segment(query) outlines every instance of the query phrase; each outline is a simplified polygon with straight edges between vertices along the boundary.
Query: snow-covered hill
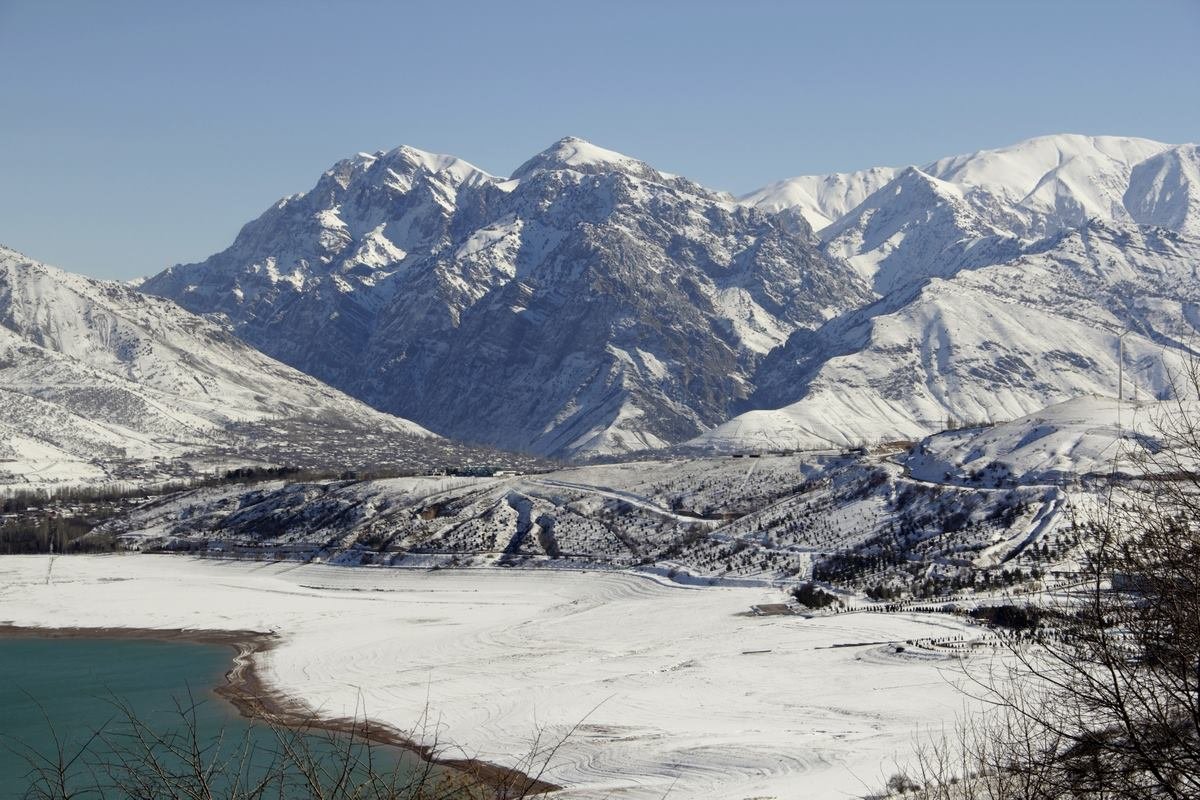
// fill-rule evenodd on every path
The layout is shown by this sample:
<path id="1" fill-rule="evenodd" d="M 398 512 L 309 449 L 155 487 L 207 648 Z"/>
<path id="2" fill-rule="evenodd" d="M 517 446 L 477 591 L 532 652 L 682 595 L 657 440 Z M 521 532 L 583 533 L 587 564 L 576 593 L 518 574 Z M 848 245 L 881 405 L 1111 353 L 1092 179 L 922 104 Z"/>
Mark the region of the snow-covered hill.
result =
<path id="1" fill-rule="evenodd" d="M 418 462 L 424 449 L 432 456 L 448 446 L 416 424 L 375 410 L 251 348 L 216 323 L 187 312 L 168 300 L 144 295 L 123 284 L 85 278 L 33 261 L 11 250 L 0 248 L 0 483 L 37 484 L 121 478 L 153 478 L 194 468 L 259 461 L 300 465 L 355 463 L 350 454 L 382 449 L 382 463 Z"/>
<path id="2" fill-rule="evenodd" d="M 1054 405 L 1027 416 L 993 426 L 949 431 L 932 436 L 918 445 L 904 461 L 915 479 L 986 487 L 1070 482 L 1088 476 L 1109 474 L 1113 470 L 1137 474 L 1139 453 L 1147 446 L 1152 450 L 1158 433 L 1154 423 L 1161 415 L 1175 412 L 1175 403 L 1121 402 L 1109 397 L 1083 396 Z"/>
<path id="3" fill-rule="evenodd" d="M 808 227 L 792 213 L 774 214 L 740 205 L 732 198 L 580 139 L 565 138 L 528 161 L 508 179 L 495 178 L 460 160 L 403 147 L 338 163 L 306 194 L 286 198 L 244 228 L 230 248 L 200 264 L 176 266 L 146 281 L 144 290 L 170 297 L 193 311 L 225 314 L 239 335 L 265 352 L 375 405 L 457 438 L 554 455 L 622 452 L 682 441 L 722 421 L 751 391 L 750 376 L 761 357 L 798 329 L 809 329 L 868 300 L 867 287 L 842 263 L 822 257 Z"/>

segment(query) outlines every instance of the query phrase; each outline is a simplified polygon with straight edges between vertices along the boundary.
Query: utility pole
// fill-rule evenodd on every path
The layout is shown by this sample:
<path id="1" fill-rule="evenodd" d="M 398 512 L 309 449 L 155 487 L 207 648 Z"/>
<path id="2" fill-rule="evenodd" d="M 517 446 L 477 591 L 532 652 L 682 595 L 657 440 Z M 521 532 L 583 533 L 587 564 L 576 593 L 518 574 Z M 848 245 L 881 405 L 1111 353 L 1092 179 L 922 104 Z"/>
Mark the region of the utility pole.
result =
<path id="1" fill-rule="evenodd" d="M 1123 398 L 1123 372 L 1124 350 L 1123 341 L 1125 336 L 1132 331 L 1127 329 L 1117 337 L 1118 345 L 1118 408 Z"/>
<path id="2" fill-rule="evenodd" d="M 1117 413 L 1116 416 L 1118 440 L 1120 439 L 1122 427 L 1121 422 L 1121 407 L 1123 399 L 1123 372 L 1124 350 L 1124 337 L 1132 332 L 1132 329 L 1128 328 L 1116 336 L 1117 341 L 1118 359 Z"/>
<path id="3" fill-rule="evenodd" d="M 1123 401 L 1123 385 L 1124 337 L 1133 332 L 1127 325 L 1119 334 L 1115 329 L 1104 323 L 1099 323 L 1101 327 L 1107 330 L 1116 337 L 1117 345 L 1118 374 L 1116 418 L 1116 448 L 1113 459 L 1112 469 L 1114 476 L 1119 469 L 1119 461 L 1122 444 L 1122 429 L 1121 408 Z"/>
<path id="4" fill-rule="evenodd" d="M 54 552 L 54 536 L 53 532 L 48 532 L 49 548 L 49 553 L 46 577 L 45 581 L 46 585 L 50 585 L 52 578 L 52 570 L 55 557 Z"/>

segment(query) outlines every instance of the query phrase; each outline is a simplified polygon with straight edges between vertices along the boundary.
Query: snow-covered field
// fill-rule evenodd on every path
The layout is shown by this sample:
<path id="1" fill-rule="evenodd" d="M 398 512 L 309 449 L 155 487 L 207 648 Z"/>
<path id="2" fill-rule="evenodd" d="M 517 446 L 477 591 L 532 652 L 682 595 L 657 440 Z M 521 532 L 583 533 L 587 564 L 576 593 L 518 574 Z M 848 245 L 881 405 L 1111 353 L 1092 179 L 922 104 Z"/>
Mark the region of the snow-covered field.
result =
<path id="1" fill-rule="evenodd" d="M 844 798 L 867 794 L 904 760 L 918 731 L 947 722 L 963 709 L 955 663 L 932 656 L 898 655 L 879 645 L 840 647 L 834 645 L 974 634 L 973 630 L 941 616 L 850 614 L 819 618 L 746 616 L 752 605 L 783 600 L 777 589 L 735 587 L 687 588 L 627 573 L 485 570 L 428 572 L 194 560 L 176 556 L 122 555 L 59 557 L 49 574 L 46 556 L 0 557 L 0 625 L 272 630 L 283 642 L 263 657 L 262 674 L 271 685 L 332 716 L 347 715 L 362 707 L 374 719 L 410 731 L 429 708 L 428 733 L 488 761 L 516 765 L 539 727 L 551 738 L 582 722 L 550 767 L 549 778 L 568 787 L 566 797 Z"/>

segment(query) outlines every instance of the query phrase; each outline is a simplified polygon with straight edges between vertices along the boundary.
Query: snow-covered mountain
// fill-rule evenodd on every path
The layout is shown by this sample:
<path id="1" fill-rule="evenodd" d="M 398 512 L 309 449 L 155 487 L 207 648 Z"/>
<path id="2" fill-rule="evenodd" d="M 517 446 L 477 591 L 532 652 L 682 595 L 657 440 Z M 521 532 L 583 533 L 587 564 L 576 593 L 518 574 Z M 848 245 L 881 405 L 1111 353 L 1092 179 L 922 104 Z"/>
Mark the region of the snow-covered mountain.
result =
<path id="1" fill-rule="evenodd" d="M 799 332 L 764 360 L 754 378 L 756 410 L 737 417 L 700 438 L 697 443 L 723 448 L 841 446 L 884 439 L 919 438 L 954 424 L 1011 420 L 1073 397 L 1117 394 L 1118 358 L 1123 351 L 1126 391 L 1153 398 L 1170 394 L 1169 372 L 1192 354 L 1200 309 L 1197 148 L 1115 137 L 1056 136 L 904 169 L 821 232 L 823 249 L 832 260 L 845 259 L 873 289 L 877 300 L 809 332 Z M 1122 352 L 1116 337 L 1128 328 Z"/>
<path id="2" fill-rule="evenodd" d="M 899 170 L 889 167 L 877 167 L 852 173 L 800 176 L 771 184 L 742 197 L 741 201 L 747 205 L 774 212 L 789 209 L 797 209 L 813 229 L 820 231 L 859 205 L 869 196 L 893 179 Z"/>
<path id="3" fill-rule="evenodd" d="M 375 410 L 255 350 L 212 321 L 193 314 L 164 299 L 144 295 L 124 284 L 85 278 L 33 261 L 14 251 L 0 247 L 0 483 L 34 484 L 164 476 L 184 469 L 254 462 L 300 465 L 355 463 L 344 454 L 383 450 L 382 463 L 398 463 L 446 447 L 419 425 Z"/>
<path id="4" fill-rule="evenodd" d="M 706 447 L 809 447 L 922 437 L 954 423 L 1011 420 L 1076 396 L 1115 394 L 1118 334 L 1128 328 L 1124 352 L 1129 385 L 1154 397 L 1167 393 L 1166 371 L 1186 354 L 1200 315 L 1195 268 L 1200 252 L 1200 150 L 1142 139 L 1059 134 L 912 167 L 790 179 L 738 200 L 580 139 L 564 138 L 501 179 L 458 159 L 405 147 L 346 159 L 324 173 L 311 191 L 284 199 L 243 229 L 231 247 L 201 263 L 174 267 L 146 281 L 144 290 L 174 299 L 194 312 L 222 314 L 236 334 L 267 353 L 370 404 L 452 437 L 555 456 L 617 453 L 693 440 Z"/>
<path id="5" fill-rule="evenodd" d="M 1046 230 L 1077 225 L 1090 218 L 1137 222 L 1172 227 L 1168 220 L 1177 205 L 1154 212 L 1134 211 L 1140 198 L 1136 189 L 1132 198 L 1125 195 L 1136 186 L 1159 194 L 1151 187 L 1157 174 L 1177 187 L 1196 175 L 1196 145 L 1174 146 L 1142 138 L 1062 134 L 1032 138 L 1008 147 L 943 158 L 917 168 L 924 174 L 950 184 L 967 194 L 980 190 L 991 196 L 1008 211 L 1024 216 L 1023 229 L 1011 232 L 1020 235 L 1040 228 Z M 800 176 L 780 181 L 742 197 L 743 202 L 775 211 L 793 207 L 802 213 L 818 232 L 842 217 L 901 173 L 903 169 L 875 167 L 857 172 Z M 1132 174 L 1135 168 L 1145 165 L 1135 181 Z"/>
<path id="6" fill-rule="evenodd" d="M 146 281 L 142 289 L 174 299 L 191 311 L 224 314 L 240 337 L 273 356 L 370 403 L 452 437 L 545 454 L 618 453 L 683 441 L 723 421 L 753 391 L 751 376 L 762 357 L 798 330 L 810 330 L 870 299 L 868 287 L 845 263 L 822 256 L 808 225 L 794 212 L 766 212 L 581 139 L 565 138 L 526 162 L 508 179 L 495 178 L 459 159 L 404 147 L 338 162 L 307 193 L 284 199 L 243 229 L 231 247 L 199 264 L 176 266 Z"/>

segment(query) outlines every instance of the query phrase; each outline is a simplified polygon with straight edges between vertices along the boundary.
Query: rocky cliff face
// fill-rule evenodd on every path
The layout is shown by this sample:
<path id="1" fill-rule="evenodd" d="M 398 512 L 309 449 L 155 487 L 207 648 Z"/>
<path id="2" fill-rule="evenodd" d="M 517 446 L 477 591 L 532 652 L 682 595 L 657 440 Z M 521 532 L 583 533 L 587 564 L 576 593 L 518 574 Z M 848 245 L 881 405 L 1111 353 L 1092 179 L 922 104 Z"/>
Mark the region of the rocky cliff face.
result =
<path id="1" fill-rule="evenodd" d="M 577 139 L 564 139 L 530 160 L 504 181 L 460 160 L 405 148 L 339 162 L 307 194 L 286 198 L 244 228 L 230 248 L 199 264 L 176 266 L 144 283 L 144 290 L 173 298 L 192 311 L 224 314 L 238 334 L 257 348 L 374 405 L 456 438 L 547 454 L 584 454 L 628 451 L 682 441 L 722 422 L 752 390 L 751 376 L 762 357 L 798 329 L 810 329 L 869 300 L 868 286 L 843 261 L 824 256 L 800 214 L 756 209 L 630 158 Z"/>

